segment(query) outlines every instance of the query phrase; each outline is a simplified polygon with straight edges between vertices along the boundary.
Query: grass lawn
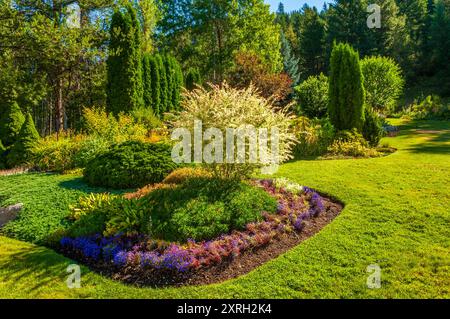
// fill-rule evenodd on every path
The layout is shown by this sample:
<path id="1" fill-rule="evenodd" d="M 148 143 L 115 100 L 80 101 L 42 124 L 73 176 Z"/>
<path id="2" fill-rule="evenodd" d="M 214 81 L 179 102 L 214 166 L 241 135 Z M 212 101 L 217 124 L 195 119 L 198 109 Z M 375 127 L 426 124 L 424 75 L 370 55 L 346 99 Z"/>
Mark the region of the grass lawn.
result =
<path id="1" fill-rule="evenodd" d="M 65 282 L 67 277 L 66 268 L 71 261 L 44 247 L 0 236 L 0 297 L 5 298 L 300 298 L 450 298 L 450 123 L 429 121 L 410 123 L 392 119 L 393 125 L 400 125 L 402 130 L 399 136 L 384 140 L 400 150 L 389 157 L 363 160 L 299 161 L 281 166 L 279 175 L 330 194 L 344 202 L 346 206 L 340 216 L 317 235 L 278 258 L 237 279 L 210 286 L 156 289 L 131 287 L 108 279 L 82 268 L 82 288 L 68 289 Z M 77 176 L 31 175 L 0 177 L 0 193 L 2 204 L 22 202 L 26 205 L 22 217 L 7 228 L 8 233 L 24 240 L 40 242 L 48 231 L 59 226 L 69 204 L 76 200 L 80 194 L 94 190 L 85 187 Z M 382 285 L 381 289 L 367 289 L 366 282 L 368 275 L 366 267 L 375 263 L 381 267 Z"/>

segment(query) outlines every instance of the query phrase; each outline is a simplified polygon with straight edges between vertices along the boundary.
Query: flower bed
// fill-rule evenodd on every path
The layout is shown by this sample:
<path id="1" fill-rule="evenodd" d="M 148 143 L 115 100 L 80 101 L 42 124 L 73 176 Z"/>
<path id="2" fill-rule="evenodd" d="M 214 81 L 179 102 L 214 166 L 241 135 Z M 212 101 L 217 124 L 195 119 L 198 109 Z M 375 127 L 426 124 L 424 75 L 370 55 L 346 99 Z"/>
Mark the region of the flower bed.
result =
<path id="1" fill-rule="evenodd" d="M 131 237 L 118 235 L 113 237 L 105 238 L 99 235 L 76 238 L 63 238 L 60 243 L 60 249 L 66 255 L 86 263 L 95 269 L 108 273 L 115 278 L 139 284 L 164 285 L 174 285 L 207 283 L 235 277 L 237 272 L 227 272 L 225 268 L 236 262 L 249 264 L 243 269 L 251 270 L 267 260 L 258 252 L 272 246 L 281 246 L 276 250 L 277 256 L 318 231 L 338 214 L 342 206 L 333 202 L 307 187 L 302 187 L 284 180 L 273 181 L 269 180 L 263 180 L 253 182 L 278 200 L 277 214 L 263 213 L 264 221 L 248 224 L 245 230 L 232 232 L 208 241 L 197 242 L 190 240 L 184 244 L 172 243 L 153 239 L 140 235 Z M 248 263 L 249 259 L 258 257 L 256 261 Z M 225 277 L 221 275 L 221 269 L 227 273 Z M 305 236 L 300 236 L 306 230 Z"/>

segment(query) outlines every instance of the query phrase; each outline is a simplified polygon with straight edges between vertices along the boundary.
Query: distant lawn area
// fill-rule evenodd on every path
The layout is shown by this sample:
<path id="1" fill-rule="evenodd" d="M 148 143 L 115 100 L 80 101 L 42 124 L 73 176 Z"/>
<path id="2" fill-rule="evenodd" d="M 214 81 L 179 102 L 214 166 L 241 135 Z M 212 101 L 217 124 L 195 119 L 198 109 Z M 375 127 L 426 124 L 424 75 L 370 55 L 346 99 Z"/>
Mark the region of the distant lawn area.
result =
<path id="1" fill-rule="evenodd" d="M 108 190 L 87 187 L 78 175 L 30 174 L 0 177 L 0 207 L 21 202 L 25 206 L 19 218 L 5 227 L 0 238 L 0 298 L 450 298 L 450 122 L 391 120 L 392 124 L 400 126 L 400 133 L 397 137 L 385 138 L 382 142 L 398 149 L 397 153 L 381 158 L 351 160 L 297 161 L 283 165 L 278 174 L 337 198 L 347 205 L 340 216 L 315 236 L 293 249 L 242 277 L 219 284 L 196 287 L 170 288 L 138 288 L 114 281 L 82 267 L 81 289 L 70 289 L 66 287 L 67 266 L 73 262 L 49 249 L 41 246 L 49 235 L 60 227 L 64 227 L 64 218 L 69 212 L 69 205 L 75 203 L 79 196 L 93 192 L 104 192 Z M 366 282 L 369 274 L 365 269 L 373 263 L 381 267 L 381 289 L 368 289 Z"/>

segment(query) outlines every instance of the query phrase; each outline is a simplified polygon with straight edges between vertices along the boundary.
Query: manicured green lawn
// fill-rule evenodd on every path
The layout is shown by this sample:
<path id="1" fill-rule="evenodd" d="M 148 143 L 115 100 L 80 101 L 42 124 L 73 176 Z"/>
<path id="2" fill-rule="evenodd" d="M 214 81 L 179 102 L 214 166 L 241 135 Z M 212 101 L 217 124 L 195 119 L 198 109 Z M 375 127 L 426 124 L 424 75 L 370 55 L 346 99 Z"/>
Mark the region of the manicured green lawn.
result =
<path id="1" fill-rule="evenodd" d="M 130 287 L 82 269 L 82 288 L 69 290 L 66 286 L 66 267 L 72 262 L 51 250 L 5 237 L 0 237 L 0 297 L 10 298 L 203 298 L 450 298 L 450 123 L 426 121 L 407 124 L 395 119 L 394 124 L 402 125 L 402 133 L 397 137 L 384 140 L 400 150 L 396 154 L 383 158 L 360 160 L 320 161 L 300 161 L 283 165 L 278 174 L 332 195 L 345 202 L 346 208 L 338 218 L 315 236 L 294 249 L 245 276 L 224 283 L 209 286 L 159 289 Z M 22 200 L 26 208 L 22 222 L 18 219 L 15 230 L 20 238 L 31 240 L 43 236 L 33 236 L 33 225 L 37 225 L 36 216 L 55 227 L 67 211 L 67 205 L 88 190 L 75 176 L 25 175 L 12 177 L 0 177 L 0 195 L 10 197 L 1 201 L 12 203 Z M 382 272 L 382 288 L 369 290 L 366 285 L 367 276 L 366 267 L 378 263 Z M 45 226 L 43 230 L 36 230 L 37 234 L 44 234 Z M 79 187 L 66 187 L 72 183 Z M 431 130 L 440 132 L 425 132 Z"/>

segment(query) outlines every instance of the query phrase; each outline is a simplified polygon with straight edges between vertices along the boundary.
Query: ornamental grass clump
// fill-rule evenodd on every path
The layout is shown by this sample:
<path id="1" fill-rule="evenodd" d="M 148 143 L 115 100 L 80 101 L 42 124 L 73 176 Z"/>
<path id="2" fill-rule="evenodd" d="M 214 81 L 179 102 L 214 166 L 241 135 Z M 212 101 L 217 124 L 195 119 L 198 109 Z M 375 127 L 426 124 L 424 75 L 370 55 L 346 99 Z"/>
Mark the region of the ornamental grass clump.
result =
<path id="1" fill-rule="evenodd" d="M 185 90 L 182 104 L 183 110 L 178 118 L 172 122 L 174 130 L 172 136 L 173 140 L 182 137 L 178 132 L 188 132 L 190 140 L 187 146 L 188 150 L 182 149 L 184 163 L 199 162 L 216 177 L 227 179 L 240 179 L 250 177 L 257 168 L 271 167 L 275 164 L 280 164 L 292 158 L 291 151 L 296 141 L 295 136 L 290 129 L 291 117 L 286 108 L 277 108 L 273 106 L 272 100 L 261 97 L 257 89 L 252 85 L 243 89 L 235 89 L 224 83 L 220 85 L 210 85 L 210 89 L 198 88 L 189 92 Z M 206 153 L 212 154 L 213 160 L 206 160 Z M 172 156 L 179 156 L 179 152 L 173 151 Z M 198 159 L 197 155 L 199 149 L 203 151 Z M 243 143 L 246 147 L 239 147 L 239 142 Z M 251 136 L 250 130 L 257 133 Z M 266 154 L 262 145 L 266 145 Z M 196 123 L 201 123 L 200 129 Z M 246 132 L 240 136 L 239 132 Z M 263 130 L 267 135 L 262 134 Z"/>

